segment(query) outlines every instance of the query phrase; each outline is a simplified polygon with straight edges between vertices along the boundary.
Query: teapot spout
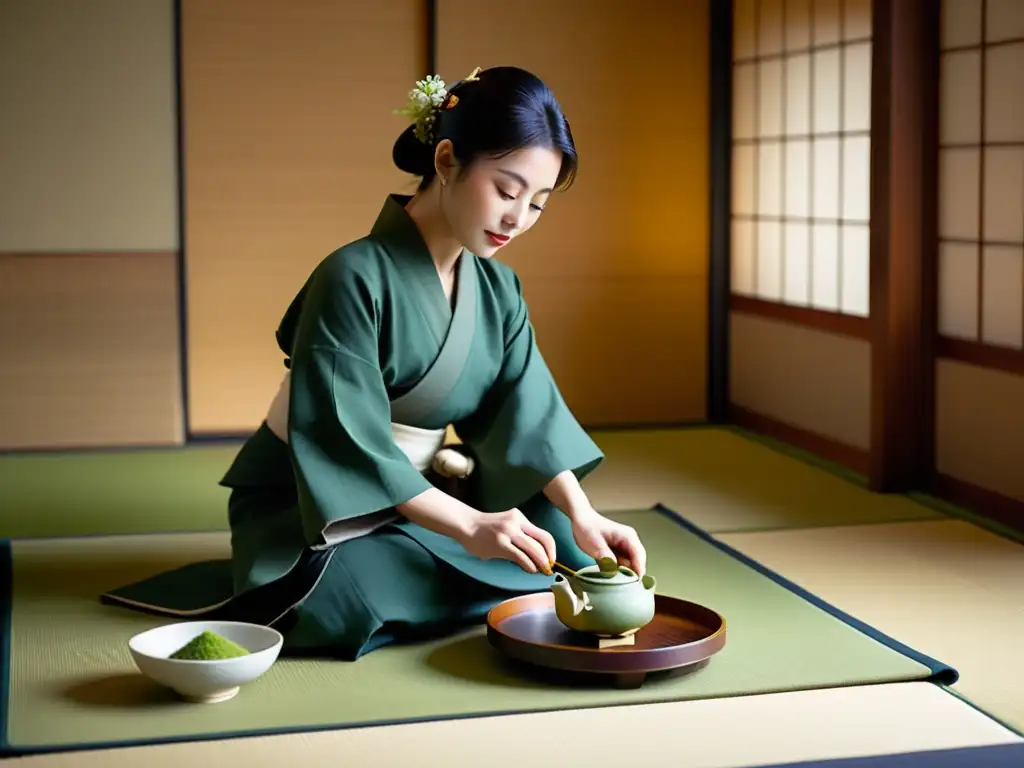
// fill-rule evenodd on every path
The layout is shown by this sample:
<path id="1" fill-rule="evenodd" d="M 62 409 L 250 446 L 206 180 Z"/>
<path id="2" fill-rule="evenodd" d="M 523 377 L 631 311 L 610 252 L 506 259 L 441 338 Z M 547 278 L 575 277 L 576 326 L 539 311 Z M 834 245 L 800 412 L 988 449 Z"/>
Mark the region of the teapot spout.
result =
<path id="1" fill-rule="evenodd" d="M 585 600 L 578 597 L 571 587 L 568 581 L 561 573 L 555 574 L 555 580 L 551 587 L 554 596 L 556 611 L 559 614 L 578 616 L 587 606 Z"/>

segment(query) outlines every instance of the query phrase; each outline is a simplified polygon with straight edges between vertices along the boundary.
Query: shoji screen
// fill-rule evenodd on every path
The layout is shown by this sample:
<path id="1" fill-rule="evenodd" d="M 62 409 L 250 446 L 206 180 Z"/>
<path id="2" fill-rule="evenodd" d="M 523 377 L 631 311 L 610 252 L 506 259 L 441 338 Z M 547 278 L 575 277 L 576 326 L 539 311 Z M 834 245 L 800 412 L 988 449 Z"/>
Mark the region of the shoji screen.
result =
<path id="1" fill-rule="evenodd" d="M 936 427 L 937 465 L 949 493 L 962 503 L 995 509 L 1002 503 L 1008 514 L 1019 516 L 1019 507 L 998 500 L 1000 496 L 1024 502 L 1024 473 L 1020 472 L 1024 445 L 1024 84 L 1024 3 L 1019 0 L 943 0 L 941 33 L 938 294 L 939 359 L 936 370 Z"/>
<path id="2" fill-rule="evenodd" d="M 940 156 L 940 298 L 939 331 L 944 336 L 1018 350 L 1024 348 L 1024 82 L 1024 3 L 1019 0 L 962 0 L 945 4 L 942 42 Z"/>
<path id="3" fill-rule="evenodd" d="M 863 457 L 870 446 L 871 386 L 871 350 L 868 327 L 873 8 L 872 0 L 734 0 L 733 127 L 731 229 L 730 394 L 733 418 L 752 428 L 790 435 L 794 430 L 837 447 L 831 457 L 848 463 L 847 456 Z"/>
<path id="4" fill-rule="evenodd" d="M 871 74 L 871 0 L 738 0 L 735 11 L 733 161 L 732 287 L 735 294 L 768 301 L 860 316 L 868 315 Z"/>

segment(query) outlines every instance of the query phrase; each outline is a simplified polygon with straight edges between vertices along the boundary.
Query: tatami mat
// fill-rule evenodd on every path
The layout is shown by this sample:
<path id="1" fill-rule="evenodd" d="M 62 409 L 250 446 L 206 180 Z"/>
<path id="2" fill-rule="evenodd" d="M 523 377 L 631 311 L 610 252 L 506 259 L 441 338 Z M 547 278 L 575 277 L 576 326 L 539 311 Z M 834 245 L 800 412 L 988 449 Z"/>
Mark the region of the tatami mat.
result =
<path id="1" fill-rule="evenodd" d="M 981 707 L 1019 730 L 1024 730 L 1024 669 L 1019 662 L 1024 635 L 1024 547 L 959 520 L 722 535 L 724 541 L 853 615 L 922 652 L 937 657 L 957 668 L 961 676 L 954 689 Z"/>
<path id="2" fill-rule="evenodd" d="M 7 745 L 14 751 L 197 739 L 255 732 L 275 732 L 505 713 L 759 695 L 763 693 L 951 678 L 951 670 L 939 660 L 922 658 L 911 650 L 894 648 L 887 640 L 795 592 L 710 541 L 671 512 L 637 510 L 625 514 L 648 546 L 648 568 L 657 577 L 659 593 L 694 601 L 722 613 L 728 623 L 726 647 L 707 664 L 684 675 L 650 677 L 641 688 L 628 690 L 568 684 L 506 664 L 487 643 L 482 626 L 426 642 L 382 648 L 354 663 L 317 659 L 284 659 L 229 703 L 207 708 L 179 704 L 163 690 L 140 678 L 125 644 L 132 635 L 168 620 L 99 603 L 99 594 L 157 573 L 156 561 L 200 562 L 214 537 L 222 539 L 221 557 L 228 554 L 226 534 L 194 534 L 24 541 L 14 542 L 7 732 Z"/>
<path id="3" fill-rule="evenodd" d="M 606 460 L 584 484 L 598 509 L 631 509 L 660 503 L 679 512 L 698 525 L 714 533 L 735 531 L 861 524 L 942 518 L 942 513 L 900 495 L 877 495 L 837 472 L 827 472 L 811 464 L 730 429 L 711 427 L 695 427 L 686 429 L 593 432 L 593 436 L 606 455 Z"/>
<path id="4" fill-rule="evenodd" d="M 726 428 L 697 427 L 673 430 L 595 431 L 593 436 L 608 458 L 584 484 L 596 508 L 607 510 L 646 508 L 661 502 L 711 532 L 826 526 L 943 518 L 940 512 L 900 496 L 879 496 L 850 481 Z M 0 537 L 9 538 L 225 530 L 227 490 L 217 484 L 238 449 L 237 444 L 196 446 L 183 449 L 134 450 L 87 453 L 0 456 Z"/>
<path id="5" fill-rule="evenodd" d="M 568 768 L 603 765 L 686 768 L 730 768 L 793 761 L 1020 742 L 1020 738 L 931 683 L 905 683 L 698 701 L 428 723 L 43 756 L 14 759 L 9 764 L 23 768 L 117 768 L 143 765 L 147 768 L 176 768 L 187 765 L 242 765 L 253 768 L 299 765 L 308 768 L 411 766 L 430 768 L 553 766 Z"/>

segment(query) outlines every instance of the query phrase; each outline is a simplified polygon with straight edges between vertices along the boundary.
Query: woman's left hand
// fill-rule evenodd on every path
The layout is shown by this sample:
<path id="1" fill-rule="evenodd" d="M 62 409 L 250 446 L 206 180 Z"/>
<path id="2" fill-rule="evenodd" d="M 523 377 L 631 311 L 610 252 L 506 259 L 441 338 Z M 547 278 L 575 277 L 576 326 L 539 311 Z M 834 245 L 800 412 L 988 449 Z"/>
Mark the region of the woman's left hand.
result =
<path id="1" fill-rule="evenodd" d="M 581 549 L 596 560 L 605 557 L 611 557 L 621 565 L 627 566 L 641 576 L 645 574 L 646 562 L 646 552 L 635 530 L 631 527 L 606 518 L 593 509 L 573 514 L 572 529 L 575 541 Z"/>

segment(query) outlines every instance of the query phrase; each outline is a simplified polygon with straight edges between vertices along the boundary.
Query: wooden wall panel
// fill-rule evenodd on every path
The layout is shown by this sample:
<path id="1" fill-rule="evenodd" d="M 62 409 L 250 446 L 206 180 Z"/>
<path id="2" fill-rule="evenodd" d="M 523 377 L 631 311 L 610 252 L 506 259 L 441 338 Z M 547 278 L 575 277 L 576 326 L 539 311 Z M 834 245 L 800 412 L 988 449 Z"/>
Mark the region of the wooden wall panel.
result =
<path id="1" fill-rule="evenodd" d="M 3 0 L 0 9 L 0 252 L 109 251 L 171 251 L 178 247 L 173 0 Z"/>
<path id="2" fill-rule="evenodd" d="M 6 0 L 0 4 L 0 238 L 0 321 L 5 329 L 0 344 L 0 450 L 38 449 L 180 443 L 183 439 L 181 398 L 177 259 L 178 235 L 173 0 Z"/>
<path id="3" fill-rule="evenodd" d="M 425 31 L 422 3 L 417 0 L 382 0 L 365 4 L 336 0 L 305 0 L 296 4 L 275 0 L 184 0 L 182 10 L 186 209 L 187 312 L 190 429 L 203 434 L 250 430 L 261 420 L 284 372 L 273 334 L 284 310 L 311 270 L 331 250 L 368 232 L 388 192 L 408 190 L 408 180 L 391 164 L 391 144 L 405 126 L 391 111 L 404 105 L 409 90 L 424 73 Z"/>
<path id="4" fill-rule="evenodd" d="M 708 230 L 708 11 L 707 2 L 668 3 L 655 0 L 622 3 L 615 0 L 523 0 L 495 26 L 495 10 L 490 4 L 463 0 L 438 0 L 438 69 L 444 80 L 458 80 L 477 66 L 517 65 L 535 72 L 553 88 L 568 116 L 581 157 L 577 185 L 567 194 L 554 199 L 536 228 L 501 255 L 522 277 L 543 352 L 572 408 L 586 424 L 697 421 L 705 417 Z"/>
<path id="5" fill-rule="evenodd" d="M 936 375 L 936 468 L 940 473 L 1002 495 L 1024 502 L 1024 474 L 1021 470 L 1024 453 L 1024 377 L 951 360 L 938 360 Z"/>
<path id="6" fill-rule="evenodd" d="M 0 450 L 180 443 L 183 439 L 178 335 L 176 254 L 37 254 L 0 256 L 0 344 Z"/>
<path id="7" fill-rule="evenodd" d="M 841 444 L 865 451 L 870 448 L 871 386 L 871 346 L 867 340 L 840 336 L 799 325 L 733 312 L 731 316 L 731 391 L 733 404 L 768 418 Z"/>

